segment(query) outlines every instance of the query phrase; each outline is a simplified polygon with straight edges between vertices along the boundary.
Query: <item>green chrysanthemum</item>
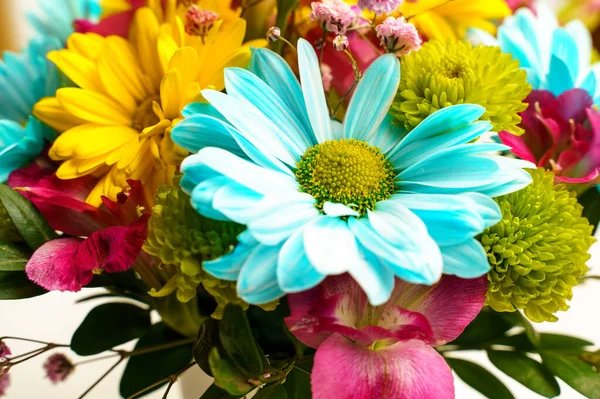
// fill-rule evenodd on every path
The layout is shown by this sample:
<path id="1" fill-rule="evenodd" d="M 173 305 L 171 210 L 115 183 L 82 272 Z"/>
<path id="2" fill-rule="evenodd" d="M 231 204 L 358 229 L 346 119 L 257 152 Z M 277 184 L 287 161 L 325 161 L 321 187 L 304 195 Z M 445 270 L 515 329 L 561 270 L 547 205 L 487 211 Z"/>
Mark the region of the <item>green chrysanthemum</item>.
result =
<path id="1" fill-rule="evenodd" d="M 523 101 L 531 91 L 531 87 L 526 80 L 526 72 L 519 68 L 519 62 L 509 54 L 503 54 L 498 47 L 482 46 L 473 47 L 470 43 L 462 41 L 452 41 L 444 42 L 432 40 L 424 44 L 420 50 L 402 57 L 401 78 L 397 96 L 390 112 L 395 116 L 397 123 L 402 124 L 410 131 L 428 116 L 442 108 L 458 104 L 468 103 L 482 105 L 486 110 L 481 119 L 491 121 L 494 131 L 499 132 L 504 130 L 520 136 L 524 132 L 518 125 L 522 119 L 517 114 L 528 107 Z"/>
<path id="2" fill-rule="evenodd" d="M 16 227 L 12 221 L 10 217 L 6 211 L 5 207 L 0 203 L 0 241 L 18 242 L 23 240 L 22 239 Z"/>
<path id="3" fill-rule="evenodd" d="M 206 218 L 197 213 L 189 203 L 189 197 L 181 189 L 168 186 L 160 186 L 155 199 L 156 203 L 149 221 L 149 234 L 143 248 L 147 253 L 160 259 L 162 270 L 169 280 L 159 291 L 151 290 L 150 295 L 160 298 L 176 292 L 177 299 L 182 302 L 187 302 L 196 296 L 196 291 L 200 283 L 214 297 L 218 305 L 212 316 L 220 319 L 224 307 L 229 303 L 240 305 L 246 308 L 249 306 L 237 297 L 235 282 L 220 280 L 206 273 L 202 267 L 202 261 L 214 259 L 230 251 L 236 243 L 236 237 L 245 227 L 234 223 L 218 221 Z M 272 309 L 276 304 L 264 305 Z"/>
<path id="4" fill-rule="evenodd" d="M 569 192 L 563 184 L 555 185 L 553 172 L 538 169 L 531 172 L 533 181 L 529 186 L 519 191 L 496 199 L 502 211 L 503 217 L 499 223 L 483 232 L 480 239 L 487 252 L 489 262 L 492 268 L 488 275 L 489 283 L 486 302 L 496 311 L 507 312 L 523 309 L 526 316 L 531 320 L 537 322 L 558 320 L 554 313 L 560 310 L 564 311 L 568 309 L 567 301 L 572 298 L 572 288 L 578 284 L 578 278 L 584 275 L 587 271 L 586 261 L 590 258 L 588 251 L 594 240 L 592 236 L 592 227 L 582 215 L 582 207 L 577 201 L 575 193 Z"/>

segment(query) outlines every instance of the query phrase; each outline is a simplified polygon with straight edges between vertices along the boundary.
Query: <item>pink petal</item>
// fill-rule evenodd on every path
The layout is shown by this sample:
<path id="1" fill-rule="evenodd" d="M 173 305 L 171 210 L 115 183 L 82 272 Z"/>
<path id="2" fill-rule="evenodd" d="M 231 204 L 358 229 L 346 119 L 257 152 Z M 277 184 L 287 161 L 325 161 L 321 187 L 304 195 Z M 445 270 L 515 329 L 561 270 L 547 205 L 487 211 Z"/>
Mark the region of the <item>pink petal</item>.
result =
<path id="1" fill-rule="evenodd" d="M 441 356 L 431 347 L 418 340 L 397 343 L 380 349 L 368 349 L 357 345 L 348 339 L 338 334 L 334 334 L 323 343 L 316 352 L 311 377 L 313 399 L 329 399 L 333 398 L 354 399 L 379 398 L 424 399 L 454 399 L 453 377 L 449 367 Z"/>
<path id="2" fill-rule="evenodd" d="M 487 287 L 486 276 L 475 279 L 462 279 L 455 276 L 444 276 L 435 286 L 415 285 L 397 280 L 390 302 L 400 307 L 406 308 L 419 313 L 426 317 L 434 334 L 436 346 L 453 340 L 460 335 L 464 329 L 477 315 L 484 305 Z"/>
<path id="3" fill-rule="evenodd" d="M 82 240 L 75 238 L 67 238 L 63 239 L 58 239 L 47 242 L 35 251 L 26 266 L 26 272 L 30 280 L 31 280 L 47 290 L 72 291 L 79 291 L 82 286 L 77 278 L 77 274 L 73 260 L 74 254 Z"/>
<path id="4" fill-rule="evenodd" d="M 146 201 L 143 187 L 140 181 L 136 180 L 126 180 L 131 189 L 125 189 L 117 195 L 116 201 L 113 201 L 103 195 L 102 200 L 102 205 L 99 209 L 101 214 L 100 219 L 107 225 L 120 225 L 133 223 L 138 217 L 138 210 L 141 206 L 148 213 L 153 207 Z"/>
<path id="5" fill-rule="evenodd" d="M 133 20 L 135 10 L 131 10 L 108 16 L 100 21 L 99 23 L 95 24 L 85 20 L 75 20 L 75 28 L 78 33 L 95 33 L 103 36 L 118 35 L 127 38 L 130 26 Z"/>
<path id="6" fill-rule="evenodd" d="M 502 143 L 510 147 L 512 152 L 518 157 L 524 160 L 532 162 L 537 164 L 537 160 L 534 154 L 525 141 L 523 136 L 517 136 L 502 130 L 498 135 Z M 527 131 L 525 134 L 529 134 Z"/>
<path id="7" fill-rule="evenodd" d="M 561 119 L 565 121 L 572 119 L 577 123 L 583 123 L 586 118 L 586 109 L 593 106 L 593 100 L 586 90 L 575 88 L 564 92 L 553 101 L 551 105 L 544 110 L 544 114 L 555 119 Z"/>

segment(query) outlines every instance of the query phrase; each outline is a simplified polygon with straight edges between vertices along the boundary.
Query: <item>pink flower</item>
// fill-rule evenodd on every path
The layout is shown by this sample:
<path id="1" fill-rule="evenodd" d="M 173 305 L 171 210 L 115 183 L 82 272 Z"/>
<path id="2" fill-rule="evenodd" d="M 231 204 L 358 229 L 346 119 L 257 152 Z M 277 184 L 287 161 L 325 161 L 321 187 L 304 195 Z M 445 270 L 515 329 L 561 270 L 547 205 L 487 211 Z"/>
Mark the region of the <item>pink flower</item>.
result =
<path id="1" fill-rule="evenodd" d="M 12 353 L 10 349 L 6 344 L 4 341 L 0 340 L 0 358 L 5 358 L 11 355 Z"/>
<path id="2" fill-rule="evenodd" d="M 358 0 L 358 6 L 362 9 L 367 9 L 370 11 L 375 12 L 378 16 L 384 13 L 388 14 L 392 12 L 398 8 L 403 2 L 403 0 Z"/>
<path id="3" fill-rule="evenodd" d="M 185 31 L 190 35 L 205 36 L 213 25 L 219 18 L 219 14 L 213 11 L 201 9 L 196 5 L 191 5 L 186 14 L 186 18 Z"/>
<path id="4" fill-rule="evenodd" d="M 76 20 L 74 23 L 75 31 L 81 33 L 87 33 L 89 32 L 98 34 L 102 36 L 118 35 L 127 38 L 131 24 L 135 13 L 137 9 L 145 6 L 147 1 L 145 0 L 128 0 L 131 9 L 104 17 L 98 24 L 87 20 Z"/>
<path id="5" fill-rule="evenodd" d="M 337 35 L 333 40 L 332 42 L 333 46 L 336 51 L 345 51 L 349 46 L 349 41 L 346 35 Z"/>
<path id="6" fill-rule="evenodd" d="M 6 395 L 6 391 L 10 384 L 10 376 L 6 373 L 3 372 L 5 371 L 0 371 L 0 397 L 4 396 Z"/>
<path id="7" fill-rule="evenodd" d="M 547 91 L 533 91 L 526 100 L 529 104 L 527 110 L 521 113 L 522 121 L 520 125 L 526 132 L 521 136 L 515 136 L 506 132 L 501 132 L 499 136 L 503 143 L 512 147 L 512 151 L 522 159 L 533 162 L 539 167 L 543 167 L 554 171 L 557 181 L 569 183 L 587 183 L 594 184 L 600 182 L 600 113 L 594 109 L 592 99 L 586 91 L 579 89 L 571 89 L 556 97 Z"/>
<path id="8" fill-rule="evenodd" d="M 318 22 L 325 29 L 336 34 L 344 34 L 346 30 L 356 19 L 357 15 L 350 5 L 341 0 L 323 0 L 325 1 L 311 3 L 312 12 L 308 15 L 311 19 Z"/>
<path id="9" fill-rule="evenodd" d="M 522 7 L 526 7 L 532 9 L 533 11 L 534 7 L 534 0 L 506 0 L 507 4 L 511 9 L 513 12 Z"/>
<path id="10" fill-rule="evenodd" d="M 322 62 L 321 67 L 321 72 L 323 83 L 324 89 L 327 93 L 331 88 L 331 86 L 333 79 L 332 70 L 330 66 Z"/>
<path id="11" fill-rule="evenodd" d="M 384 22 L 376 27 L 377 36 L 380 40 L 381 45 L 386 48 L 389 52 L 393 52 L 402 55 L 408 54 L 413 51 L 417 50 L 421 47 L 422 41 L 416 28 L 413 24 L 405 22 L 404 17 L 397 18 L 389 17 L 384 20 Z"/>
<path id="12" fill-rule="evenodd" d="M 48 358 L 43 366 L 46 372 L 46 376 L 54 383 L 61 382 L 65 381 L 68 376 L 74 371 L 75 367 L 68 358 L 64 355 L 60 353 L 56 353 Z"/>
<path id="13" fill-rule="evenodd" d="M 85 239 L 77 238 L 62 238 L 48 241 L 35 251 L 26 266 L 26 273 L 30 279 L 47 290 L 78 291 L 84 286 L 90 283 L 94 275 L 103 272 L 113 273 L 127 271 L 136 260 L 138 255 L 147 236 L 147 220 L 150 215 L 146 214 L 128 226 L 119 226 L 111 227 L 93 233 Z"/>
<path id="14" fill-rule="evenodd" d="M 311 376 L 313 399 L 328 399 L 333 398 L 356 399 L 368 398 L 439 399 L 454 398 L 453 377 L 449 367 L 443 358 L 432 348 L 455 339 L 480 311 L 484 303 L 486 290 L 486 277 L 475 279 L 462 279 L 452 276 L 446 276 L 433 287 L 409 284 L 397 279 L 391 299 L 388 303 L 377 307 L 369 305 L 366 295 L 355 281 L 348 275 L 327 278 L 321 285 L 308 291 L 289 295 L 288 300 L 292 315 L 286 319 L 286 323 L 293 334 L 304 343 L 317 349 Z"/>

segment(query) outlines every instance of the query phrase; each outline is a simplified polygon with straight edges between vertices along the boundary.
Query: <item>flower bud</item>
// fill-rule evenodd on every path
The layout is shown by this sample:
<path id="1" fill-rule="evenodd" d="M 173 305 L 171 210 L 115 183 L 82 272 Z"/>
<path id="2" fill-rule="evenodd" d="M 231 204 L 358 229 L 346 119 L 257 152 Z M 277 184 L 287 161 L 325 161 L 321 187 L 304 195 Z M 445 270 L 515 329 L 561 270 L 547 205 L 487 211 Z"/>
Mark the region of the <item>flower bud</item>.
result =
<path id="1" fill-rule="evenodd" d="M 336 51 L 344 51 L 349 47 L 349 43 L 348 38 L 344 35 L 337 35 L 333 40 L 333 45 Z"/>
<path id="2" fill-rule="evenodd" d="M 266 39 L 270 42 L 274 42 L 280 39 L 281 35 L 281 31 L 280 28 L 274 26 L 270 28 L 269 28 L 266 35 Z"/>
<path id="3" fill-rule="evenodd" d="M 43 366 L 46 372 L 46 376 L 54 383 L 61 382 L 65 381 L 68 376 L 73 372 L 75 367 L 71 361 L 62 353 L 56 353 L 48 358 L 48 359 Z"/>

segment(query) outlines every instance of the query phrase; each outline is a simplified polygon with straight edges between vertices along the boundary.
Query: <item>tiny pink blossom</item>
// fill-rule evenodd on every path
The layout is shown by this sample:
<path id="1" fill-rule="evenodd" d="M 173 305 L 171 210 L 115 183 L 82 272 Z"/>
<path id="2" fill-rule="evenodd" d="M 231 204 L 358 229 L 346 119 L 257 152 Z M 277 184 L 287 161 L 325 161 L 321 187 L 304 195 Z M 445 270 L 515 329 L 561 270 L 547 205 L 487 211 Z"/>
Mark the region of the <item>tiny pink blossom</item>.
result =
<path id="1" fill-rule="evenodd" d="M 6 344 L 5 342 L 0 340 L 0 358 L 5 358 L 11 355 L 12 353 L 10 349 Z"/>
<path id="2" fill-rule="evenodd" d="M 403 2 L 403 0 L 358 0 L 358 7 L 374 12 L 378 15 L 381 15 L 385 13 L 388 14 L 392 12 L 398 8 Z"/>
<path id="3" fill-rule="evenodd" d="M 325 91 L 329 91 L 331 89 L 331 85 L 333 80 L 332 70 L 330 66 L 322 62 L 321 67 L 321 71 L 324 89 Z"/>
<path id="4" fill-rule="evenodd" d="M 48 359 L 43 366 L 46 372 L 47 377 L 54 383 L 61 382 L 65 381 L 68 376 L 73 372 L 75 367 L 69 359 L 65 355 L 60 353 L 56 353 L 48 358 Z"/>
<path id="5" fill-rule="evenodd" d="M 321 2 L 312 2 L 311 4 L 312 12 L 308 15 L 311 19 L 320 23 L 323 27 L 325 29 L 336 34 L 344 34 L 346 30 L 356 19 L 357 15 L 350 5 L 341 0 L 325 0 Z"/>
<path id="6" fill-rule="evenodd" d="M 377 36 L 380 40 L 382 46 L 386 48 L 389 52 L 393 52 L 402 55 L 408 54 L 413 51 L 417 50 L 421 47 L 422 41 L 415 26 L 413 24 L 405 22 L 404 17 L 396 18 L 392 17 L 388 17 L 384 22 L 376 27 Z"/>
<path id="7" fill-rule="evenodd" d="M 202 36 L 206 35 L 208 31 L 219 18 L 219 14 L 209 10 L 204 10 L 195 5 L 191 5 L 186 14 L 186 18 L 185 31 L 190 35 Z"/>
<path id="8" fill-rule="evenodd" d="M 8 374 L 4 373 L 4 369 L 0 374 L 0 397 L 4 396 L 6 395 L 6 391 L 8 387 L 10 384 L 10 377 Z"/>
<path id="9" fill-rule="evenodd" d="M 345 51 L 349 46 L 349 42 L 348 38 L 344 35 L 339 35 L 334 38 L 332 42 L 334 47 L 336 51 Z"/>

